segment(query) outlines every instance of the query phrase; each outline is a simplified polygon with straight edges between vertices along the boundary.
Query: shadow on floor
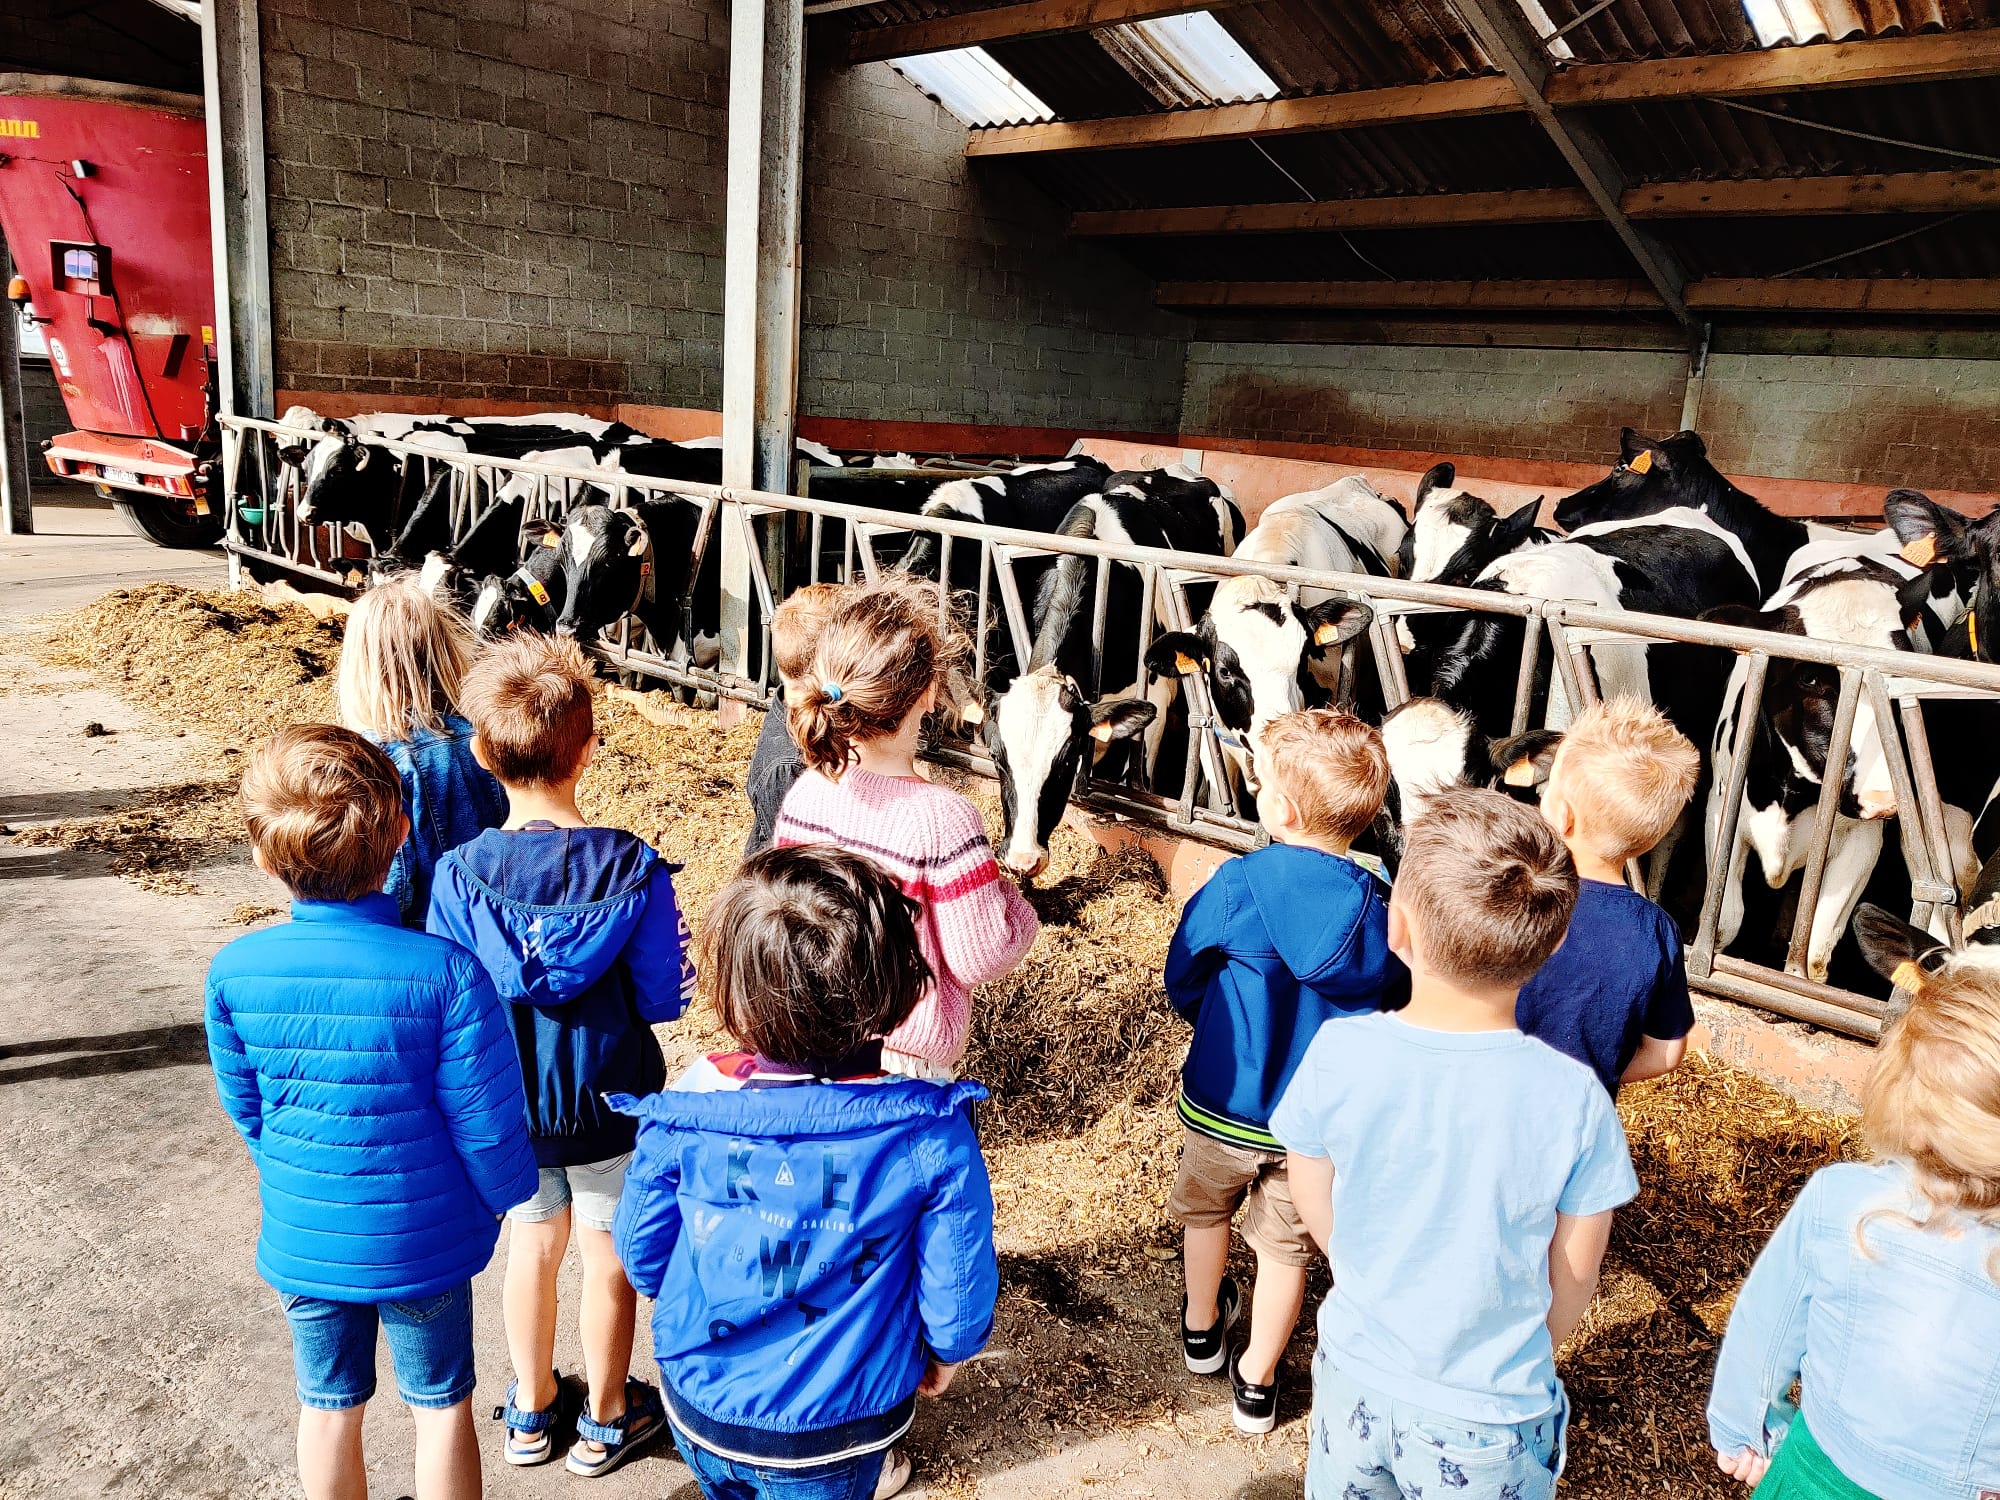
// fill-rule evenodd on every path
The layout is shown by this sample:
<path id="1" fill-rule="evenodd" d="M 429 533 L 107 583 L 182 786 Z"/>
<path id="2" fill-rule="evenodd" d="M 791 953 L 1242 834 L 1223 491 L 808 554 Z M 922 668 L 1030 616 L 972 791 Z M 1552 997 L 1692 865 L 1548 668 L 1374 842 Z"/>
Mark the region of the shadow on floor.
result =
<path id="1" fill-rule="evenodd" d="M 195 1022 L 89 1037 L 58 1038 L 0 1045 L 0 1085 L 52 1079 L 75 1079 L 179 1066 L 206 1065 L 208 1058 L 204 1025 Z M 17 1058 L 48 1058 L 52 1060 L 10 1067 Z"/>

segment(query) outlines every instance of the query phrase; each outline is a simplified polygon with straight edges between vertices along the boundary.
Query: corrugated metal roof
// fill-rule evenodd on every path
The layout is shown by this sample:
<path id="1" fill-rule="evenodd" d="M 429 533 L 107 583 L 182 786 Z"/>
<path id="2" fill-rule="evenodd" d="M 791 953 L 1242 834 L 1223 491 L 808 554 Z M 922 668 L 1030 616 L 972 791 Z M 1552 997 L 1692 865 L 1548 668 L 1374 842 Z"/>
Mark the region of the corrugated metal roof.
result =
<path id="1" fill-rule="evenodd" d="M 1056 118 L 1053 110 L 981 47 L 969 47 L 897 60 L 893 66 L 919 88 L 936 99 L 965 124 L 976 127 L 1044 121 Z"/>

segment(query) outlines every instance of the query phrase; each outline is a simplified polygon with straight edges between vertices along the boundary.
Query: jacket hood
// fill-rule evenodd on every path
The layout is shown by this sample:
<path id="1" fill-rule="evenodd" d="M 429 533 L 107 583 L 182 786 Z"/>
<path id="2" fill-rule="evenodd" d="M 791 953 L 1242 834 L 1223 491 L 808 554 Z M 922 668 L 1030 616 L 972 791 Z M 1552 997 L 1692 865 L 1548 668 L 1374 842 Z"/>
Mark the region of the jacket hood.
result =
<path id="1" fill-rule="evenodd" d="M 1375 947 L 1368 939 L 1369 924 L 1358 920 L 1371 902 L 1385 902 L 1386 890 L 1376 878 L 1352 860 L 1314 849 L 1275 843 L 1242 859 L 1242 875 L 1272 942 L 1287 968 L 1303 983 L 1317 987 L 1337 969 L 1358 971 L 1344 976 L 1349 982 L 1379 980 L 1388 951 L 1358 953 L 1357 949 Z M 1326 900 L 1329 883 L 1344 883 L 1343 899 L 1336 903 Z"/>
<path id="2" fill-rule="evenodd" d="M 727 1133 L 747 1137 L 788 1138 L 802 1134 L 827 1135 L 871 1131 L 906 1123 L 953 1115 L 969 1102 L 989 1097 L 983 1085 L 965 1079 L 945 1086 L 913 1079 L 883 1082 L 814 1084 L 791 1087 L 701 1093 L 666 1091 L 638 1099 L 628 1094 L 609 1094 L 606 1101 L 618 1112 L 673 1128 Z"/>
<path id="3" fill-rule="evenodd" d="M 623 830 L 532 825 L 516 831 L 489 830 L 445 856 L 445 877 L 459 884 L 476 952 L 503 1000 L 540 1006 L 564 1005 L 578 998 L 617 962 L 646 908 L 646 887 L 661 859 L 647 843 Z"/>

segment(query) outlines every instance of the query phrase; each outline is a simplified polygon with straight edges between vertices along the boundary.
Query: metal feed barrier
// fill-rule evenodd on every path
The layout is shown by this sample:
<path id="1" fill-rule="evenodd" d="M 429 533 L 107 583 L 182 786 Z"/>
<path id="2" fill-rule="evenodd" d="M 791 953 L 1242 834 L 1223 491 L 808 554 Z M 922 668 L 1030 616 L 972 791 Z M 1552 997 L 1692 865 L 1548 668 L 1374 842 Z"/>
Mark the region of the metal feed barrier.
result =
<path id="1" fill-rule="evenodd" d="M 1097 573 L 1092 696 L 1102 683 L 1109 569 L 1123 563 L 1140 571 L 1143 602 L 1139 673 L 1154 627 L 1192 628 L 1189 587 L 1245 575 L 1365 600 L 1376 612 L 1367 634 L 1344 647 L 1340 694 L 1351 697 L 1363 638 L 1389 707 L 1409 697 L 1395 625 L 1400 615 L 1453 609 L 1520 618 L 1526 625 L 1516 671 L 1512 731 L 1531 728 L 1535 687 L 1548 660 L 1548 703 L 1571 711 L 1598 699 L 1597 649 L 1660 642 L 1712 647 L 1746 656 L 1747 676 L 1716 850 L 1686 965 L 1696 989 L 1869 1040 L 1884 1024 L 1886 1001 L 1813 980 L 1805 972 L 1810 931 L 1838 813 L 1840 778 L 1827 778 L 1817 802 L 1785 965 L 1779 970 L 1715 951 L 1725 885 L 1742 877 L 1742 846 L 1737 837 L 1751 738 L 1772 660 L 1818 664 L 1839 672 L 1839 694 L 1827 764 L 1843 766 L 1863 698 L 1875 714 L 1896 795 L 1900 846 L 1911 877 L 1911 921 L 1961 937 L 1960 897 L 1921 707 L 1928 698 L 2000 699 L 2000 667 L 1601 608 L 1013 530 L 723 486 L 620 477 L 564 465 L 493 459 L 384 439 L 373 444 L 421 464 L 426 482 L 442 467 L 452 471 L 452 532 L 463 537 L 502 484 L 515 479 L 526 492 L 523 521 L 556 520 L 587 489 L 621 498 L 679 496 L 700 511 L 690 579 L 727 526 L 741 539 L 756 612 L 725 659 L 757 663 L 754 674 L 696 665 L 691 597 L 675 651 L 663 655 L 629 615 L 597 644 L 608 664 L 695 692 L 767 705 L 771 696 L 768 620 L 776 599 L 808 583 L 878 576 L 918 532 L 938 538 L 940 577 L 950 577 L 954 549 L 977 547 L 980 577 L 969 607 L 982 681 L 995 628 L 1004 629 L 1017 661 L 1028 661 L 1033 634 L 1015 567 L 1026 559 L 1069 555 L 1093 559 Z M 300 476 L 276 452 L 302 434 L 272 422 L 224 417 L 227 538 L 233 576 L 244 562 L 346 588 L 366 574 L 369 552 L 330 524 L 303 526 L 295 518 Z M 1241 851 L 1262 841 L 1257 824 L 1236 814 L 1222 747 L 1230 736 L 1215 717 L 1203 676 L 1184 677 L 1189 734 L 1177 797 L 1083 774 L 1074 800 L 1092 811 Z M 990 777 L 992 764 L 977 742 L 941 748 L 940 758 Z"/>

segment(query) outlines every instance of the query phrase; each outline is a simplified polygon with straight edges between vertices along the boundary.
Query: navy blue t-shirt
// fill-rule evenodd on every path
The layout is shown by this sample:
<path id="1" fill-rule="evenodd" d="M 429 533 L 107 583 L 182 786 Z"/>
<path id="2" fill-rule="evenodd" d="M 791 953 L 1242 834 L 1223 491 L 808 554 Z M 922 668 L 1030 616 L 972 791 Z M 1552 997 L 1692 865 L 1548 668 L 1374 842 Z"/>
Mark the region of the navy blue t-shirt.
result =
<path id="1" fill-rule="evenodd" d="M 1669 1041 L 1686 1036 L 1694 1025 L 1679 936 L 1673 921 L 1658 905 L 1624 886 L 1583 878 L 1565 941 L 1520 992 L 1516 1006 L 1519 1029 L 1589 1066 L 1615 1097 L 1621 1076 L 1646 1037 Z"/>

